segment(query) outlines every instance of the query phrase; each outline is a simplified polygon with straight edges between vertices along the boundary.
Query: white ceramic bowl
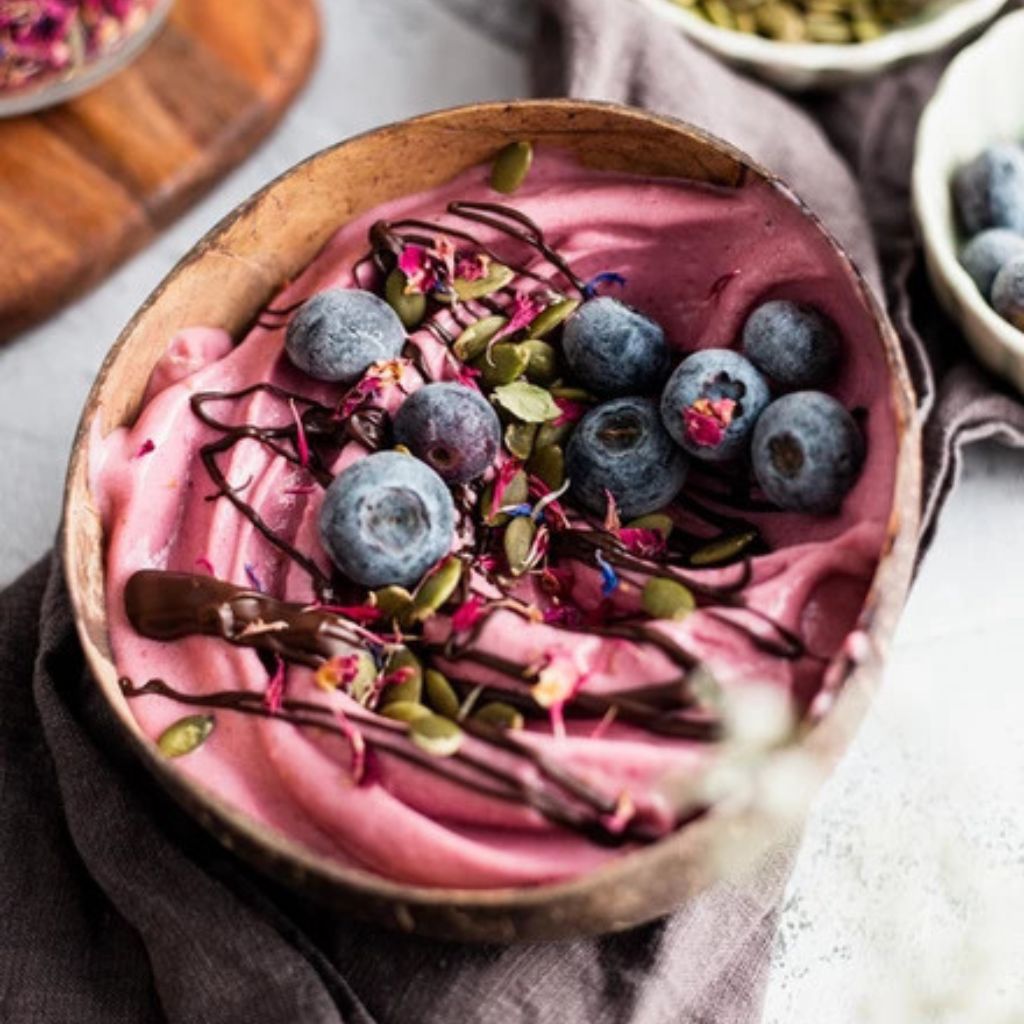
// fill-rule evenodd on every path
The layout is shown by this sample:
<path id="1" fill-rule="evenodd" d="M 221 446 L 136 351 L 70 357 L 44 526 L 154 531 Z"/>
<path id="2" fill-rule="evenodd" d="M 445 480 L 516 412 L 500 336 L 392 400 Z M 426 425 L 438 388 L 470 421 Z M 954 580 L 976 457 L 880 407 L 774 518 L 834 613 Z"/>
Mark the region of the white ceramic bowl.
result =
<path id="1" fill-rule="evenodd" d="M 955 170 L 992 142 L 1003 140 L 1024 141 L 1024 10 L 1001 19 L 977 42 L 963 51 L 949 66 L 919 124 L 913 173 L 913 204 L 924 247 L 929 275 L 939 300 L 964 333 L 981 360 L 994 371 L 1006 377 L 1024 393 L 1024 334 L 992 310 L 956 257 L 963 240 L 958 231 L 949 184 Z"/>
<path id="2" fill-rule="evenodd" d="M 872 41 L 854 44 L 786 43 L 719 27 L 671 0 L 636 0 L 669 20 L 709 51 L 750 73 L 783 88 L 797 90 L 836 85 L 876 74 L 890 67 L 944 48 L 962 38 L 992 19 L 1004 5 L 1005 0 L 947 0 L 938 4 L 932 12 Z"/>

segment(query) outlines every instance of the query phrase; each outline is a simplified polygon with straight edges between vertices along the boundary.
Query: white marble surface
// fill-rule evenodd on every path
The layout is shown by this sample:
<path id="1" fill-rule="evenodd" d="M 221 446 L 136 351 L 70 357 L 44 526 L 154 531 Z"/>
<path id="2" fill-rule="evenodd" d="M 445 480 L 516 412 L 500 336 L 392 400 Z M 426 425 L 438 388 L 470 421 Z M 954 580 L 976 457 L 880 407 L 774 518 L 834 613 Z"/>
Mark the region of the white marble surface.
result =
<path id="1" fill-rule="evenodd" d="M 817 801 L 788 893 L 763 1016 L 772 1024 L 825 1024 L 1010 1021 L 1024 1001 L 1024 646 L 1024 534 L 1020 526 L 1024 489 L 1024 455 L 987 446 L 971 451 L 961 486 L 952 498 L 899 630 L 883 689 L 857 739 Z M 5 471 L 0 496 L 0 581 L 11 579 L 49 547 L 57 526 L 65 460 L 79 411 L 100 359 L 134 309 L 201 233 L 266 180 L 318 148 L 372 125 L 459 102 L 526 95 L 525 26 L 474 0 L 324 0 L 327 32 L 321 64 L 308 91 L 272 139 L 198 207 L 90 296 L 0 351 L 0 459 Z"/>

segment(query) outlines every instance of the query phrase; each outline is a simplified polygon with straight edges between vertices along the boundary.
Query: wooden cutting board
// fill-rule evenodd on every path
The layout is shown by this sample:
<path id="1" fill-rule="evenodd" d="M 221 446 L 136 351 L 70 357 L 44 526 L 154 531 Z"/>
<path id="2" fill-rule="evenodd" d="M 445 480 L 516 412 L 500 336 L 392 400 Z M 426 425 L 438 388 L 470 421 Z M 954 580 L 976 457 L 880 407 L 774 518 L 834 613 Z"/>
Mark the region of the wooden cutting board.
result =
<path id="1" fill-rule="evenodd" d="M 89 288 L 141 247 L 250 152 L 278 121 L 310 72 L 318 45 L 319 23 L 315 0 L 177 0 L 167 24 L 138 60 L 94 90 L 62 106 L 0 122 L 0 341 L 37 321 Z"/>

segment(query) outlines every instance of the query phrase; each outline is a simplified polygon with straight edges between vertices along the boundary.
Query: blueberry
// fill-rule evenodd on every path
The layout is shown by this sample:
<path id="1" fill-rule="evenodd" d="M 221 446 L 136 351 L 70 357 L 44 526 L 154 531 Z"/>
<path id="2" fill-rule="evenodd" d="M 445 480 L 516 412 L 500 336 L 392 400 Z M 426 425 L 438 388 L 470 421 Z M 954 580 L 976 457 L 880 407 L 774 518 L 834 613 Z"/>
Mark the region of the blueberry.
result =
<path id="1" fill-rule="evenodd" d="M 373 293 L 361 290 L 331 289 L 311 296 L 294 315 L 287 328 L 285 345 L 288 356 L 294 365 L 314 378 L 331 382 L 352 383 L 375 362 L 398 358 L 406 339 L 405 331 L 398 316 L 390 306 Z"/>
<path id="2" fill-rule="evenodd" d="M 681 362 L 667 382 L 661 400 L 661 417 L 666 428 L 678 444 L 700 460 L 715 462 L 729 460 L 741 454 L 756 421 L 770 400 L 769 387 L 760 372 L 742 355 L 727 349 L 705 349 L 692 354 Z"/>
<path id="3" fill-rule="evenodd" d="M 834 374 L 840 357 L 840 339 L 837 329 L 830 319 L 812 307 L 785 300 L 773 300 L 761 304 L 748 317 L 742 334 L 744 354 L 762 373 L 786 388 L 805 388 L 822 384 Z"/>
<path id="4" fill-rule="evenodd" d="M 492 465 L 499 449 L 501 438 L 500 422 L 491 404 L 476 390 L 456 383 L 433 383 L 422 387 L 405 400 L 394 418 L 394 437 L 449 482 L 462 483 L 476 478 Z"/>
<path id="5" fill-rule="evenodd" d="M 1012 258 L 998 273 L 992 287 L 991 301 L 997 313 L 1019 329 L 1024 331 L 1024 255 Z"/>
<path id="6" fill-rule="evenodd" d="M 837 510 L 859 476 L 864 456 L 864 441 L 856 422 L 841 404 L 826 394 L 815 391 L 802 391 L 783 396 L 768 406 L 755 427 L 752 445 L 753 470 L 766 496 L 780 508 L 812 513 L 825 513 Z"/>
<path id="7" fill-rule="evenodd" d="M 1024 236 L 1003 228 L 991 228 L 973 237 L 960 252 L 960 262 L 971 277 L 984 297 L 989 299 L 994 281 L 1000 269 L 1013 257 L 1024 254 Z"/>
<path id="8" fill-rule="evenodd" d="M 1019 146 L 1008 143 L 1000 143 L 988 147 L 981 154 L 958 170 L 953 178 L 953 192 L 962 225 L 968 234 L 972 235 L 991 227 L 1002 227 L 1024 234 L 1024 151 Z"/>
<path id="9" fill-rule="evenodd" d="M 339 570 L 353 581 L 368 587 L 391 585 L 412 586 L 426 571 L 448 553 L 452 545 L 455 517 L 454 502 L 445 484 L 431 468 L 414 457 L 398 452 L 386 451 L 372 454 L 348 466 L 334 479 L 326 491 L 319 518 L 319 530 L 324 547 Z"/>
<path id="10" fill-rule="evenodd" d="M 565 455 L 566 475 L 571 481 L 571 494 L 582 506 L 601 516 L 607 507 L 606 490 L 612 492 L 622 516 L 632 518 L 663 508 L 678 493 L 686 477 L 688 461 L 663 428 L 654 401 L 645 398 L 627 397 L 612 400 L 597 406 L 583 417 L 570 438 Z"/>
<path id="11" fill-rule="evenodd" d="M 612 297 L 598 297 L 583 303 L 567 323 L 563 335 L 563 352 L 576 382 L 598 395 L 611 397 L 655 391 L 669 368 L 670 354 L 662 329 L 658 324 Z"/>

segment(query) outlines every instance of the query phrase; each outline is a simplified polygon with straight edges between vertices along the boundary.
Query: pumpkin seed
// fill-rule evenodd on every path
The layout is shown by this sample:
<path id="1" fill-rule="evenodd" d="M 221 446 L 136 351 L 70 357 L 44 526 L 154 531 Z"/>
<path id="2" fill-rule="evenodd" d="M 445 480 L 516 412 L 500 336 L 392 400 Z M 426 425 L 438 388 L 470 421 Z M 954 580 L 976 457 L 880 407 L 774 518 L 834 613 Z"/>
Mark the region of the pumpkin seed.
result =
<path id="1" fill-rule="evenodd" d="M 412 701 L 400 700 L 390 703 L 381 709 L 380 714 L 392 720 L 408 723 L 431 714 L 429 710 L 421 704 Z"/>
<path id="2" fill-rule="evenodd" d="M 572 431 L 572 424 L 568 423 L 555 424 L 551 422 L 545 422 L 540 427 L 535 443 L 536 450 L 554 445 L 562 446 Z"/>
<path id="3" fill-rule="evenodd" d="M 426 621 L 452 596 L 462 577 L 463 565 L 460 559 L 450 555 L 434 572 L 423 580 L 413 598 L 413 606 L 406 619 L 410 625 Z"/>
<path id="4" fill-rule="evenodd" d="M 426 313 L 427 300 L 425 295 L 417 292 L 409 293 L 405 291 L 408 279 L 402 271 L 396 268 L 388 275 L 385 285 L 385 297 L 387 302 L 398 315 L 404 327 L 408 330 L 413 329 L 421 323 Z"/>
<path id="5" fill-rule="evenodd" d="M 493 398 L 498 404 L 521 421 L 538 423 L 558 418 L 562 412 L 554 401 L 550 392 L 536 385 L 521 381 L 494 388 Z"/>
<path id="6" fill-rule="evenodd" d="M 556 386 L 549 389 L 552 397 L 587 403 L 596 403 L 597 399 L 587 391 L 579 387 L 567 386 Z"/>
<path id="7" fill-rule="evenodd" d="M 626 524 L 628 528 L 647 529 L 657 530 L 667 541 L 675 525 L 671 518 L 664 514 L 652 513 L 632 520 Z"/>
<path id="8" fill-rule="evenodd" d="M 188 754 L 204 743 L 215 727 L 215 717 L 209 714 L 196 714 L 181 718 L 163 731 L 157 741 L 160 752 L 169 757 L 179 757 Z"/>
<path id="9" fill-rule="evenodd" d="M 471 715 L 471 720 L 483 723 L 503 729 L 521 729 L 524 725 L 524 717 L 519 711 L 507 703 L 499 701 L 492 701 L 483 705 Z"/>
<path id="10" fill-rule="evenodd" d="M 528 337 L 532 339 L 540 339 L 549 334 L 564 322 L 580 305 L 580 299 L 563 299 L 550 304 L 536 316 L 529 326 L 528 331 Z"/>
<path id="11" fill-rule="evenodd" d="M 423 684 L 423 668 L 421 662 L 411 650 L 402 646 L 390 656 L 385 667 L 385 676 L 403 670 L 411 670 L 406 681 L 393 683 L 384 686 L 380 694 L 380 706 L 387 706 L 394 702 L 417 702 L 421 700 Z"/>
<path id="12" fill-rule="evenodd" d="M 539 478 L 553 491 L 561 487 L 565 479 L 564 456 L 562 449 L 556 445 L 550 445 L 543 448 L 536 448 L 527 465 L 528 471 Z"/>
<path id="13" fill-rule="evenodd" d="M 506 426 L 504 434 L 505 445 L 511 454 L 524 461 L 531 457 L 535 438 L 539 428 L 536 423 L 526 423 L 512 422 Z"/>
<path id="14" fill-rule="evenodd" d="M 690 555 L 689 561 L 691 565 L 699 567 L 713 565 L 728 561 L 740 554 L 758 538 L 758 531 L 750 530 L 734 535 L 717 539 L 704 545 Z"/>
<path id="15" fill-rule="evenodd" d="M 507 324 L 507 318 L 499 315 L 485 317 L 466 327 L 456 339 L 453 345 L 453 353 L 458 359 L 467 362 L 483 354 L 492 338 Z"/>
<path id="16" fill-rule="evenodd" d="M 412 597 L 408 590 L 402 587 L 393 585 L 385 587 L 374 592 L 374 601 L 382 616 L 388 620 L 401 619 L 412 606 Z"/>
<path id="17" fill-rule="evenodd" d="M 695 597 L 690 590 L 676 581 L 663 577 L 653 577 L 645 584 L 642 595 L 642 604 L 645 611 L 653 618 L 679 621 L 687 617 L 696 607 Z"/>
<path id="18" fill-rule="evenodd" d="M 487 387 L 492 388 L 510 384 L 523 374 L 529 362 L 529 354 L 521 345 L 512 343 L 499 343 L 474 361 L 474 366 L 481 371 L 483 384 Z"/>
<path id="19" fill-rule="evenodd" d="M 518 141 L 506 145 L 498 154 L 493 165 L 490 182 L 493 189 L 504 194 L 511 194 L 521 186 L 527 176 L 533 160 L 533 147 L 528 141 Z"/>
<path id="20" fill-rule="evenodd" d="M 435 669 L 428 669 L 425 675 L 425 682 L 427 701 L 436 713 L 453 720 L 458 716 L 460 705 L 458 696 L 448 680 L 441 672 Z"/>
<path id="21" fill-rule="evenodd" d="M 504 549 L 510 570 L 513 576 L 520 576 L 527 568 L 527 561 L 536 533 L 536 526 L 530 517 L 522 516 L 511 520 L 505 530 L 503 541 Z"/>
<path id="22" fill-rule="evenodd" d="M 433 756 L 444 757 L 454 755 L 462 745 L 464 734 L 461 728 L 451 719 L 434 714 L 429 713 L 425 716 L 417 718 L 408 724 L 408 732 L 410 739 L 420 748 Z"/>
<path id="23" fill-rule="evenodd" d="M 515 276 L 515 272 L 505 265 L 492 261 L 483 277 L 472 280 L 458 278 L 453 281 L 452 288 L 458 299 L 464 301 L 479 299 L 489 296 L 510 284 Z"/>
<path id="24" fill-rule="evenodd" d="M 554 348 L 546 342 L 538 339 L 531 339 L 522 343 L 521 347 L 527 352 L 528 360 L 525 372 L 528 379 L 536 384 L 550 384 L 557 378 L 558 374 L 557 354 Z"/>

